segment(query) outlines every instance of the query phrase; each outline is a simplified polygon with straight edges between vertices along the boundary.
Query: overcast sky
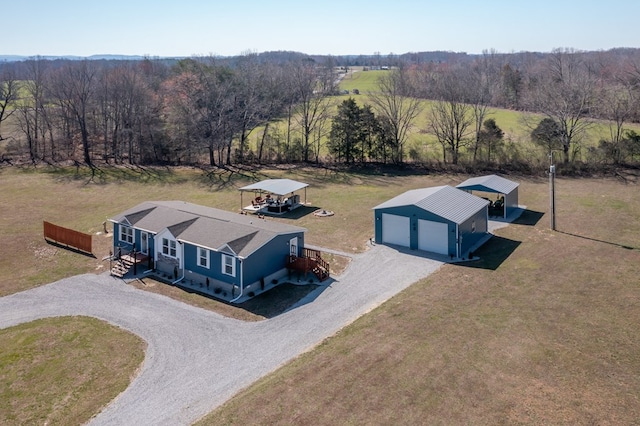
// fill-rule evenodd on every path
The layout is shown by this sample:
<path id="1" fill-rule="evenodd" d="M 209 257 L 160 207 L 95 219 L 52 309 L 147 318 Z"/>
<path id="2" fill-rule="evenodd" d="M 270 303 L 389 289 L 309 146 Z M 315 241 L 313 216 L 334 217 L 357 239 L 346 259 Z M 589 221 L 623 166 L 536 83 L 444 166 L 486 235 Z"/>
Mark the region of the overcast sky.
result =
<path id="1" fill-rule="evenodd" d="M 640 0 L 542 0 L 534 1 L 512 0 L 422 0 L 340 0 L 173 0 L 0 0 L 0 11 L 3 35 L 0 39 L 0 55 L 80 55 L 107 54 L 169 56 L 237 55 L 242 53 L 286 50 L 314 54 L 382 54 L 440 50 L 475 53 L 491 49 L 504 53 L 523 51 L 547 52 L 560 47 L 568 47 L 580 50 L 605 50 L 616 47 L 640 47 L 640 35 L 637 22 L 640 16 Z"/>

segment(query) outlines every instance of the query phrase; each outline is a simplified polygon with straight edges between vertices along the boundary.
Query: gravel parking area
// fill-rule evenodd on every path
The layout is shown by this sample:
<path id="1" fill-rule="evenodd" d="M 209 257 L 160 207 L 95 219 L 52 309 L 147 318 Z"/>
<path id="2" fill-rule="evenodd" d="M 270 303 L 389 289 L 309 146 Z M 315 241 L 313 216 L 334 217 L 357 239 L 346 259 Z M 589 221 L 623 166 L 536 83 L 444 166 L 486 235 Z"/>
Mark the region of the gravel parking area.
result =
<path id="1" fill-rule="evenodd" d="M 377 244 L 364 253 L 356 255 L 347 270 L 340 276 L 326 282 L 303 299 L 295 306 L 277 317 L 259 322 L 242 322 L 182 303 L 166 297 L 137 289 L 106 274 L 76 276 L 24 292 L 0 298 L 0 329 L 49 316 L 84 315 L 100 318 L 137 334 L 149 344 L 141 371 L 128 388 L 91 421 L 93 425 L 149 424 L 162 425 L 190 424 L 223 403 L 237 392 L 302 353 L 418 280 L 437 270 L 447 260 L 424 257 L 415 251 L 402 251 Z"/>

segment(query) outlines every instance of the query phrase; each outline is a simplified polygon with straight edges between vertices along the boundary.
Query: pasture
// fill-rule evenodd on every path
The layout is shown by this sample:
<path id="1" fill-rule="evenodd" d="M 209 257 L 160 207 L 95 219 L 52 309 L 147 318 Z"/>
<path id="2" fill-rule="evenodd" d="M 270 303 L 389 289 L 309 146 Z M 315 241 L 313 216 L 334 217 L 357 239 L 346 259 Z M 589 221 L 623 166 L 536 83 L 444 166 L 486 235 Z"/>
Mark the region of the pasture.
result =
<path id="1" fill-rule="evenodd" d="M 640 204 L 637 175 L 627 174 L 626 181 L 610 178 L 557 179 L 558 232 L 549 231 L 547 179 L 543 178 L 508 176 L 520 183 L 520 201 L 528 209 L 518 222 L 496 232 L 496 236 L 479 252 L 480 262 L 445 266 L 288 365 L 265 378 L 204 419 L 201 424 L 441 424 L 632 423 L 640 417 L 640 355 L 640 342 L 636 339 L 640 296 Z M 240 207 L 239 187 L 259 179 L 284 176 L 308 182 L 309 211 L 319 207 L 337 212 L 332 218 L 319 218 L 309 214 L 283 220 L 308 228 L 306 243 L 351 252 L 364 251 L 374 223 L 371 207 L 406 190 L 428 186 L 460 183 L 468 175 L 432 175 L 426 170 L 407 173 L 381 169 L 373 173 L 344 172 L 326 168 L 246 169 L 223 170 L 106 168 L 93 177 L 85 170 L 58 168 L 28 169 L 2 168 L 0 174 L 3 189 L 0 207 L 0 233 L 5 243 L 0 261 L 0 294 L 5 295 L 85 272 L 105 273 L 111 236 L 103 233 L 104 220 L 142 200 L 178 199 L 235 211 Z M 94 235 L 94 258 L 47 244 L 42 237 L 42 219 Z"/>

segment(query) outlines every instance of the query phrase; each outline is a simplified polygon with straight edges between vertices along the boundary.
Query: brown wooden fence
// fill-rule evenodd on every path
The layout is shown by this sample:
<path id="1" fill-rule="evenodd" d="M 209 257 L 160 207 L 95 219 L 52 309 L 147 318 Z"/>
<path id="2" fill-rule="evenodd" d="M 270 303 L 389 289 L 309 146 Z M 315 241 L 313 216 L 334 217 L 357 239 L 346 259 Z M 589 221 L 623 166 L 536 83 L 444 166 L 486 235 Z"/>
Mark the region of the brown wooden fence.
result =
<path id="1" fill-rule="evenodd" d="M 52 241 L 56 243 L 70 247 L 86 253 L 92 253 L 92 235 L 66 228 L 44 221 L 43 223 L 44 227 L 44 235 L 45 239 Z"/>

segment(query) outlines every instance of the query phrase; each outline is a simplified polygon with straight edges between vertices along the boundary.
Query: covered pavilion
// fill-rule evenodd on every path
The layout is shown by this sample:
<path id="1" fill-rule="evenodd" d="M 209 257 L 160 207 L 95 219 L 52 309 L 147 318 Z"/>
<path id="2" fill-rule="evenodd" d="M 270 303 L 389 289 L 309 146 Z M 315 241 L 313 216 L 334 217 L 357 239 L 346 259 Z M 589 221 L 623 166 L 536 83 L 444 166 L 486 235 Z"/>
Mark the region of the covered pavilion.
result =
<path id="1" fill-rule="evenodd" d="M 259 213 L 282 214 L 301 206 L 300 195 L 295 192 L 304 189 L 304 199 L 303 203 L 306 204 L 306 189 L 309 185 L 305 183 L 289 179 L 268 179 L 249 185 L 240 188 L 241 200 L 241 210 L 245 212 Z M 244 206 L 243 196 L 244 192 L 253 192 L 254 196 L 251 201 L 250 205 Z"/>

